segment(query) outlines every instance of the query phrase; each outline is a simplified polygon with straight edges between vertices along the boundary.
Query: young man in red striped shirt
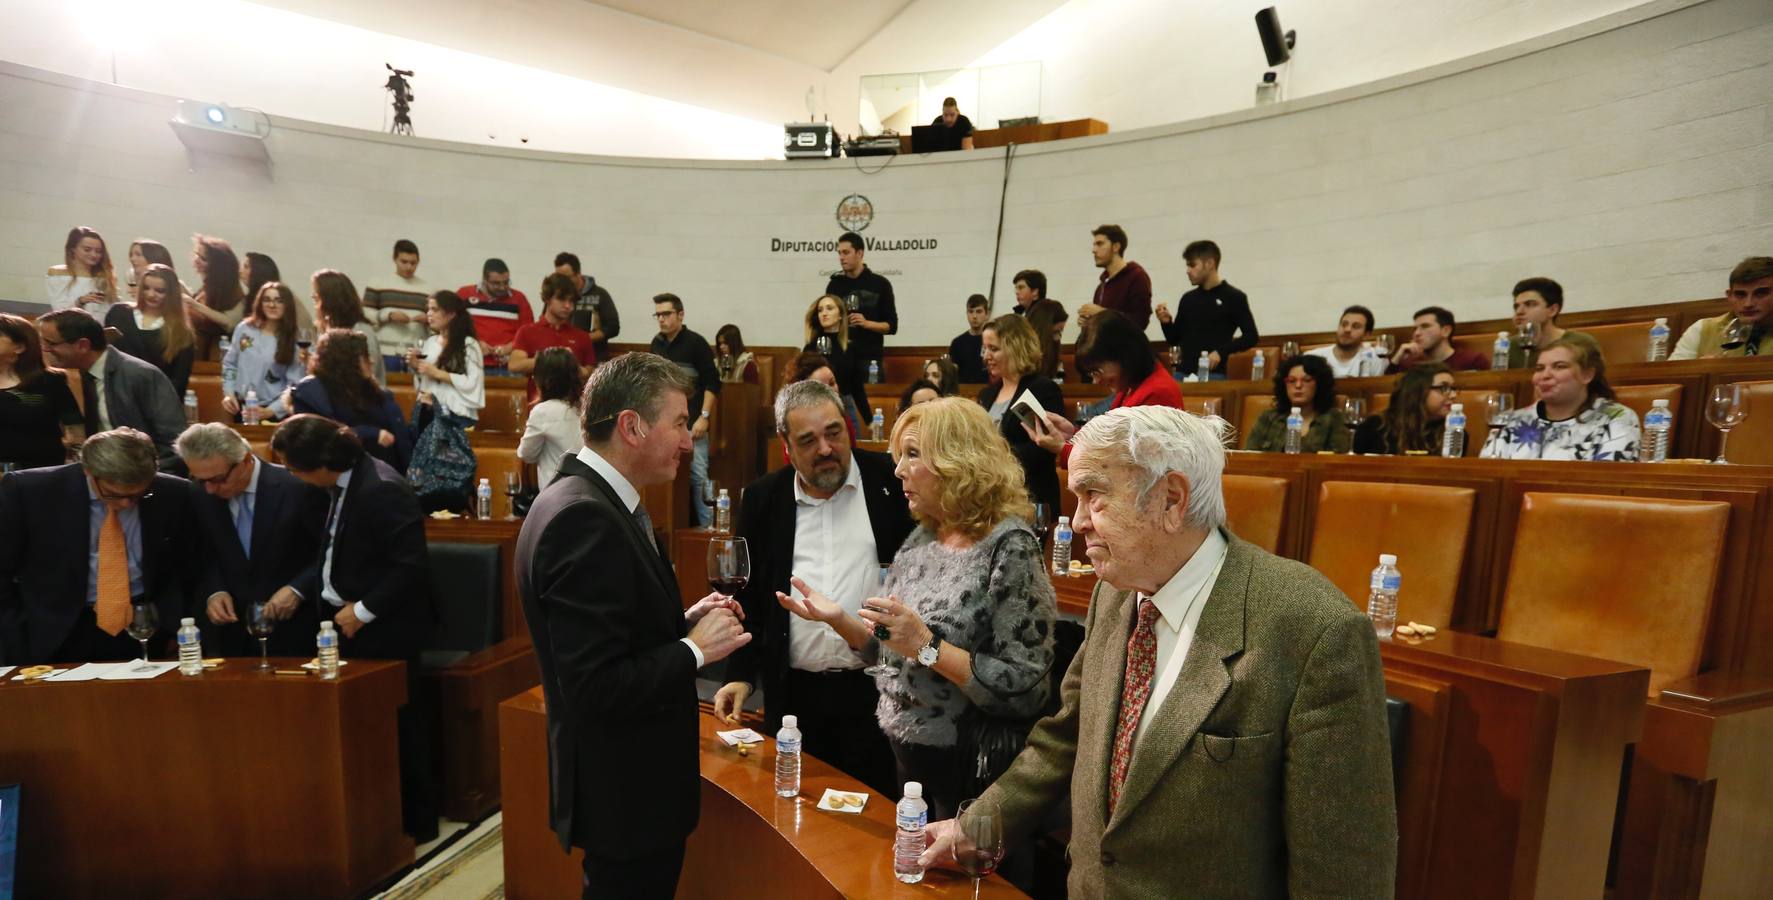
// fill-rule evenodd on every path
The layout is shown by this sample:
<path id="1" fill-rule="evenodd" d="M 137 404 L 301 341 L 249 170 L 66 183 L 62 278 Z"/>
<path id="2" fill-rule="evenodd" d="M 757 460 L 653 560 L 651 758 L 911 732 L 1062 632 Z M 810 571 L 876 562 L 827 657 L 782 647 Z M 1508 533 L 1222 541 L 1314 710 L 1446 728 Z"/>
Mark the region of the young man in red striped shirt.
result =
<path id="1" fill-rule="evenodd" d="M 509 268 L 502 259 L 490 258 L 483 265 L 483 276 L 479 284 L 460 287 L 456 293 L 465 301 L 478 338 L 485 350 L 484 364 L 487 375 L 510 375 L 506 360 L 511 352 L 516 334 L 521 327 L 534 322 L 534 313 L 526 296 L 520 291 L 512 289 Z"/>

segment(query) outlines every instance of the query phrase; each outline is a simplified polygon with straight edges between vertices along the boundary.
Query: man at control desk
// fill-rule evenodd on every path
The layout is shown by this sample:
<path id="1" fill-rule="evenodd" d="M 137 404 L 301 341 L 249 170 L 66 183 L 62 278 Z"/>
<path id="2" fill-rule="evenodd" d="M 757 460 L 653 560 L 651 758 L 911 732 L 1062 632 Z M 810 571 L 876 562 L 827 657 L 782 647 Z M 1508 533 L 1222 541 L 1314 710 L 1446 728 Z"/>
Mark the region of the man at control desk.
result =
<path id="1" fill-rule="evenodd" d="M 868 268 L 864 260 L 865 244 L 861 235 L 847 231 L 838 239 L 837 247 L 840 270 L 831 276 L 824 292 L 844 300 L 849 330 L 849 351 L 861 373 L 866 374 L 869 361 L 879 362 L 883 356 L 884 335 L 897 333 L 898 321 L 893 286 L 889 280 Z"/>
<path id="2" fill-rule="evenodd" d="M 959 113 L 957 100 L 951 96 L 944 99 L 941 115 L 932 120 L 931 125 L 942 129 L 936 133 L 941 136 L 941 145 L 937 149 L 941 151 L 964 150 L 974 150 L 973 136 L 975 128 L 968 117 Z"/>
<path id="3" fill-rule="evenodd" d="M 1325 577 L 1301 563 L 1277 557 L 1238 538 L 1225 527 L 1223 422 L 1165 406 L 1119 408 L 1089 421 L 1074 437 L 1067 476 L 1078 502 L 1072 526 L 1100 580 L 1088 606 L 1085 640 L 1063 677 L 1060 712 L 1038 722 L 1014 764 L 982 796 L 1000 809 L 1006 837 L 1026 834 L 1067 797 L 1070 801 L 1070 897 L 1256 898 L 1325 897 L 1374 899 L 1394 896 L 1397 827 L 1382 667 L 1374 629 L 1363 613 Z M 932 824 L 923 863 L 953 865 L 954 819 Z"/>

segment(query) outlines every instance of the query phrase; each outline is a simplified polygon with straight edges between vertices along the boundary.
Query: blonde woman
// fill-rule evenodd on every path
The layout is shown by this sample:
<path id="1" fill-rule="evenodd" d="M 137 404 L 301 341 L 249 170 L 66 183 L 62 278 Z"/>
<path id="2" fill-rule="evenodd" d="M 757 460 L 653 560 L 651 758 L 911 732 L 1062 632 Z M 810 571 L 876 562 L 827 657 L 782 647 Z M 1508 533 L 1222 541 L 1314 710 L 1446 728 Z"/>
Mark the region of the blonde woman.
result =
<path id="1" fill-rule="evenodd" d="M 119 303 L 111 307 L 104 320 L 107 327 L 117 328 L 121 336 L 112 343 L 114 347 L 132 356 L 155 365 L 168 376 L 177 394 L 182 398 L 189 384 L 195 352 L 196 336 L 188 317 L 182 284 L 171 267 L 151 263 L 141 275 L 133 304 Z"/>
<path id="2" fill-rule="evenodd" d="M 83 226 L 76 226 L 68 233 L 64 246 L 64 263 L 47 269 L 45 282 L 47 299 L 52 309 L 81 308 L 103 323 L 109 310 L 119 300 L 113 263 L 106 242 L 96 230 Z"/>
<path id="3" fill-rule="evenodd" d="M 798 596 L 777 593 L 778 602 L 801 618 L 825 623 L 863 656 L 877 655 L 883 647 L 897 663 L 893 674 L 879 676 L 878 720 L 895 753 L 899 781 L 920 780 L 933 818 L 946 817 L 973 787 L 971 735 L 984 717 L 1018 729 L 1020 741 L 1045 706 L 1054 656 L 1052 632 L 1057 613 L 1054 589 L 1045 572 L 1020 469 L 1006 442 L 980 407 L 961 398 L 945 398 L 911 407 L 896 422 L 889 442 L 911 514 L 919 526 L 898 549 L 880 596 L 867 599 L 859 615 L 852 615 L 799 578 L 791 580 Z"/>
<path id="4" fill-rule="evenodd" d="M 1021 316 L 1009 314 L 989 322 L 982 331 L 983 356 L 990 381 L 978 396 L 978 402 L 997 426 L 1023 468 L 1028 496 L 1036 502 L 1044 504 L 1047 517 L 1057 513 L 1060 489 L 1056 465 L 1056 454 L 1035 441 L 1010 409 L 1022 395 L 1031 393 L 1045 411 L 1064 414 L 1063 397 L 1058 383 L 1038 373 L 1043 361 L 1042 344 L 1033 327 Z"/>
<path id="5" fill-rule="evenodd" d="M 837 380 L 839 393 L 846 399 L 846 414 L 858 424 L 871 412 L 866 391 L 866 372 L 859 367 L 864 364 L 852 354 L 849 344 L 849 328 L 843 300 L 827 293 L 815 299 L 808 309 L 805 318 L 805 345 L 802 351 L 818 353 L 826 358 Z"/>

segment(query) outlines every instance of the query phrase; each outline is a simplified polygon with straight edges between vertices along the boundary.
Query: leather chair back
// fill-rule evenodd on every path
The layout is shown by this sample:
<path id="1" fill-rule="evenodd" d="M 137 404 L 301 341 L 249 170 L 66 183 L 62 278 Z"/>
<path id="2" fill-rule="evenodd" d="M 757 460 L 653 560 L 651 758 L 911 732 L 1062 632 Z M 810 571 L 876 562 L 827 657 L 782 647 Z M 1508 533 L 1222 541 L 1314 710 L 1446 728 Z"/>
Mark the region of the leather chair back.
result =
<path id="1" fill-rule="evenodd" d="M 1603 495 L 1529 492 L 1524 494 L 1500 617 L 1499 638 L 1651 668 L 1650 693 L 1654 697 L 1665 684 L 1698 674 L 1724 546 L 1730 506 L 1725 502 Z"/>
<path id="2" fill-rule="evenodd" d="M 509 432 L 522 433 L 527 412 L 527 389 L 489 388 L 485 392 L 485 403 L 478 416 L 477 429 L 483 431 Z"/>
<path id="3" fill-rule="evenodd" d="M 499 640 L 502 608 L 500 546 L 496 544 L 431 542 L 428 547 L 437 623 L 425 649 L 433 664 L 443 661 L 435 658 L 437 654 L 464 655 L 490 647 Z"/>
<path id="4" fill-rule="evenodd" d="M 1619 402 L 1637 413 L 1640 424 L 1656 399 L 1666 399 L 1672 413 L 1680 415 L 1684 390 L 1681 384 L 1635 384 L 1631 385 L 1615 385 L 1614 389 Z M 1671 445 L 1670 449 L 1672 457 L 1675 448 Z"/>
<path id="5" fill-rule="evenodd" d="M 1213 415 L 1226 416 L 1230 412 L 1226 399 L 1218 396 L 1205 396 L 1184 392 L 1184 408 L 1187 412 L 1199 416 Z"/>
<path id="6" fill-rule="evenodd" d="M 1281 361 L 1280 356 L 1281 349 L 1279 345 L 1263 345 L 1232 354 L 1226 362 L 1227 379 L 1235 381 L 1251 380 L 1254 356 L 1257 351 L 1263 352 L 1265 366 L 1264 379 L 1270 378 Z M 1182 364 L 1184 373 L 1194 372 L 1199 364 L 1197 360 L 1184 360 Z"/>
<path id="7" fill-rule="evenodd" d="M 1594 338 L 1601 348 L 1604 361 L 1611 367 L 1623 364 L 1648 362 L 1648 349 L 1649 333 L 1654 321 L 1642 321 L 1582 327 L 1576 329 Z M 1678 336 L 1671 334 L 1671 341 Z"/>
<path id="8" fill-rule="evenodd" d="M 1233 446 L 1242 447 L 1263 412 L 1274 406 L 1274 398 L 1271 392 L 1246 394 L 1242 399 L 1242 407 L 1238 420 L 1238 430 Z"/>
<path id="9" fill-rule="evenodd" d="M 412 412 L 416 399 L 416 388 L 409 382 L 403 383 L 392 383 L 387 386 L 401 411 L 404 421 L 412 422 Z"/>
<path id="10" fill-rule="evenodd" d="M 1288 481 L 1276 477 L 1233 474 L 1224 474 L 1221 480 L 1227 515 L 1227 525 L 1237 536 L 1272 553 L 1277 554 L 1287 507 Z"/>
<path id="11" fill-rule="evenodd" d="M 1348 481 L 1326 481 L 1320 488 L 1308 561 L 1364 610 L 1370 586 L 1370 575 L 1381 553 L 1396 554 L 1404 582 L 1399 597 L 1398 623 L 1415 621 L 1441 628 L 1450 626 L 1461 580 L 1476 492 L 1470 488 L 1404 483 Z"/>
<path id="12" fill-rule="evenodd" d="M 1379 414 L 1389 407 L 1392 395 L 1391 391 L 1379 391 L 1372 394 L 1369 398 L 1367 412 L 1371 415 Z"/>
<path id="13" fill-rule="evenodd" d="M 1740 424 L 1731 430 L 1727 448 L 1727 455 L 1731 463 L 1761 465 L 1773 465 L 1773 381 L 1745 381 L 1740 383 L 1747 399 L 1749 414 Z"/>
<path id="14" fill-rule="evenodd" d="M 524 476 L 524 463 L 516 456 L 515 446 L 493 446 L 477 445 L 473 448 L 476 455 L 477 464 L 476 479 L 487 478 L 493 488 L 492 509 L 494 517 L 503 518 L 511 514 L 510 499 L 505 493 L 507 473 L 515 472 L 521 482 Z"/>

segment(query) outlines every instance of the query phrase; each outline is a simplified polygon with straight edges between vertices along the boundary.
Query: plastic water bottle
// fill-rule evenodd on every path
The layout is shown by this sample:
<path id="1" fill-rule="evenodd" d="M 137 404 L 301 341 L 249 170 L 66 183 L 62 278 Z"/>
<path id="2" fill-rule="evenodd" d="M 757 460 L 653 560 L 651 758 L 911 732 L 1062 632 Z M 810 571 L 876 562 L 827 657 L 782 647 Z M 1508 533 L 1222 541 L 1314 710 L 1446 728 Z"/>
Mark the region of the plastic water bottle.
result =
<path id="1" fill-rule="evenodd" d="M 896 810 L 897 825 L 894 844 L 894 873 L 898 881 L 910 884 L 921 882 L 924 877 L 924 869 L 919 860 L 927 846 L 927 806 L 922 797 L 923 790 L 920 782 L 909 781 L 904 784 L 904 797 L 898 804 Z"/>
<path id="2" fill-rule="evenodd" d="M 1252 362 L 1251 380 L 1259 381 L 1264 379 L 1266 375 L 1266 366 L 1265 357 L 1263 351 L 1257 350 L 1254 355 Z"/>
<path id="3" fill-rule="evenodd" d="M 476 509 L 477 517 L 484 520 L 492 518 L 492 487 L 488 478 L 480 478 L 476 491 Z"/>
<path id="4" fill-rule="evenodd" d="M 179 670 L 182 675 L 193 676 L 202 674 L 202 651 L 200 633 L 193 618 L 182 618 L 176 635 L 179 655 Z"/>
<path id="5" fill-rule="evenodd" d="M 231 348 L 231 338 L 229 334 L 224 334 L 219 337 L 218 344 L 218 348 L 219 352 L 218 359 L 225 360 Z"/>
<path id="6" fill-rule="evenodd" d="M 723 534 L 731 532 L 731 499 L 728 488 L 719 489 L 716 502 L 714 524 L 714 531 Z"/>
<path id="7" fill-rule="evenodd" d="M 872 384 L 876 384 L 880 383 L 880 368 L 878 360 L 870 360 L 868 370 L 867 383 Z"/>
<path id="8" fill-rule="evenodd" d="M 260 421 L 260 402 L 255 389 L 249 387 L 242 402 L 242 415 L 245 425 L 257 425 Z"/>
<path id="9" fill-rule="evenodd" d="M 1504 331 L 1498 333 L 1493 345 L 1492 370 L 1499 371 L 1508 369 L 1511 346 L 1510 336 Z"/>
<path id="10" fill-rule="evenodd" d="M 790 798 L 798 796 L 800 791 L 802 734 L 798 727 L 797 716 L 785 715 L 782 720 L 782 727 L 776 735 L 775 792 L 779 797 Z"/>
<path id="11" fill-rule="evenodd" d="M 1372 571 L 1367 612 L 1379 637 L 1389 637 L 1395 628 L 1398 596 L 1401 586 L 1401 574 L 1396 567 L 1397 557 L 1390 554 L 1380 554 L 1379 565 Z"/>
<path id="12" fill-rule="evenodd" d="M 1287 428 L 1284 449 L 1286 454 L 1301 454 L 1305 427 L 1301 407 L 1293 406 L 1287 418 L 1286 423 Z"/>
<path id="13" fill-rule="evenodd" d="M 322 680 L 337 680 L 339 671 L 338 635 L 334 628 L 334 624 L 331 620 L 321 622 L 320 632 L 317 637 L 317 655 L 319 662 L 319 675 Z"/>
<path id="14" fill-rule="evenodd" d="M 185 416 L 187 425 L 197 424 L 199 417 L 199 410 L 198 401 L 194 390 L 185 390 L 183 402 Z"/>
<path id="15" fill-rule="evenodd" d="M 1053 531 L 1052 564 L 1052 574 L 1060 576 L 1069 576 L 1073 535 L 1070 517 L 1060 516 Z"/>
<path id="16" fill-rule="evenodd" d="M 873 415 L 870 426 L 870 440 L 876 442 L 881 442 L 884 438 L 884 416 L 882 408 L 876 407 L 873 411 Z"/>
<path id="17" fill-rule="evenodd" d="M 1464 456 L 1466 419 L 1463 403 L 1453 403 L 1445 424 L 1441 453 L 1444 458 L 1458 458 Z"/>
<path id="18" fill-rule="evenodd" d="M 1660 317 L 1655 319 L 1654 323 L 1649 332 L 1649 361 L 1654 362 L 1666 361 L 1668 355 L 1668 343 L 1670 335 L 1670 330 L 1665 317 Z"/>
<path id="19" fill-rule="evenodd" d="M 1656 399 L 1643 420 L 1644 440 L 1639 459 L 1644 462 L 1663 462 L 1667 460 L 1673 416 L 1667 399 Z"/>
<path id="20" fill-rule="evenodd" d="M 1197 365 L 1197 376 L 1200 382 L 1208 381 L 1211 373 L 1211 368 L 1209 352 L 1203 350 L 1199 357 Z"/>

